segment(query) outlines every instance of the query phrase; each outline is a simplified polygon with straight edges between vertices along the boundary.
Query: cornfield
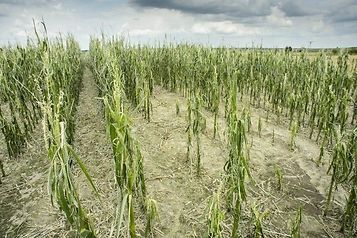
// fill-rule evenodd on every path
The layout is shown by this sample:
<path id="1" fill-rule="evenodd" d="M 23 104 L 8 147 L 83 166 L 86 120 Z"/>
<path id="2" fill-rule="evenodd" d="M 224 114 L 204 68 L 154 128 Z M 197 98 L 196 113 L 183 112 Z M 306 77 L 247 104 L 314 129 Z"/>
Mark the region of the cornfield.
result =
<path id="1" fill-rule="evenodd" d="M 307 207 L 314 202 L 316 213 L 311 215 L 328 222 L 337 220 L 343 233 L 350 237 L 357 235 L 357 127 L 357 77 L 356 62 L 352 62 L 347 53 L 341 52 L 335 63 L 327 52 L 321 52 L 310 58 L 307 51 L 298 53 L 279 50 L 215 48 L 201 45 L 164 43 L 158 46 L 133 45 L 121 38 L 91 38 L 88 53 L 83 53 L 72 35 L 49 39 L 43 22 L 44 33 L 40 35 L 35 27 L 36 39 L 28 40 L 27 46 L 7 46 L 0 51 L 0 124 L 8 159 L 0 161 L 1 174 L 5 177 L 0 183 L 7 183 L 7 168 L 15 160 L 22 159 L 41 121 L 48 168 L 48 193 L 51 204 L 59 210 L 76 237 L 96 237 L 104 233 L 111 237 L 171 237 L 169 222 L 177 230 L 189 227 L 194 231 L 180 234 L 210 237 L 300 237 L 306 230 L 301 203 L 305 201 Z M 89 169 L 84 159 L 78 155 L 75 141 L 77 108 L 82 88 L 83 71 L 89 68 L 95 82 L 97 95 L 111 153 L 106 163 L 111 163 L 116 208 L 110 218 L 95 218 L 106 223 L 110 230 L 106 233 L 97 229 L 99 224 L 94 224 L 95 210 L 89 209 L 76 180 L 79 171 L 86 179 L 92 192 L 101 205 L 105 197 L 95 183 L 101 177 Z M 308 178 L 295 161 L 288 158 L 305 153 L 305 140 L 319 152 L 312 157 L 314 169 L 330 179 L 324 193 L 316 190 L 322 200 L 315 202 L 313 197 L 294 199 L 300 188 L 311 192 L 293 178 Z M 189 184 L 195 186 L 188 202 L 178 205 L 186 214 L 174 214 L 175 220 L 165 220 L 169 207 L 159 195 L 174 193 Z M 150 164 L 161 159 L 156 153 L 166 146 L 171 146 L 166 152 L 179 151 L 164 159 L 173 163 L 162 165 L 166 174 L 158 176 L 152 175 L 159 170 Z M 290 215 L 296 214 L 290 227 L 279 209 L 282 202 L 280 196 L 292 202 Z M 274 155 L 256 157 L 266 150 L 284 148 L 286 157 L 275 162 Z M 165 126 L 168 136 L 160 135 L 159 145 L 140 135 L 147 128 L 154 137 Z M 159 103 L 159 93 L 174 97 L 170 112 L 159 110 L 171 101 L 166 99 Z M 334 196 L 338 188 L 344 192 L 345 200 L 334 203 Z M 161 191 L 166 180 L 172 181 L 172 191 Z M 160 116 L 170 113 L 170 121 L 163 121 Z M 219 148 L 219 153 L 212 155 L 209 147 Z M 190 203 L 195 204 L 190 211 L 185 210 Z M 179 172 L 185 175 L 179 180 Z"/>

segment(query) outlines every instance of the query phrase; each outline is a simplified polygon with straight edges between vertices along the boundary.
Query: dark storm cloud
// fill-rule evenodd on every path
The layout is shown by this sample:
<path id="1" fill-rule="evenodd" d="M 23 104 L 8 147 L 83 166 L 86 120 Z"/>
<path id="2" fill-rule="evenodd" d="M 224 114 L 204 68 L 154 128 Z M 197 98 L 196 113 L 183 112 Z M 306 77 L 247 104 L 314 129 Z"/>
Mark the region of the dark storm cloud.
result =
<path id="1" fill-rule="evenodd" d="M 277 1 L 275 0 L 253 0 L 249 1 L 239 0 L 233 1 L 235 0 L 215 0 L 211 1 L 199 0 L 169 0 L 165 1 L 155 0 L 132 0 L 131 2 L 132 4 L 140 7 L 161 8 L 181 11 L 186 13 L 195 14 L 211 14 L 224 15 L 228 18 L 236 18 L 247 17 L 266 16 L 271 13 L 271 7 L 276 5 Z"/>
<path id="2" fill-rule="evenodd" d="M 277 7 L 288 17 L 322 16 L 329 20 L 338 22 L 351 21 L 355 21 L 357 17 L 357 0 L 317 0 L 319 1 L 303 0 L 299 1 L 293 0 L 214 0 L 130 0 L 131 4 L 138 7 L 149 8 L 157 8 L 173 10 L 177 10 L 186 13 L 193 14 L 210 15 L 211 18 L 227 19 L 232 20 L 237 19 L 244 22 L 251 21 L 255 22 L 254 18 L 267 16 L 272 13 L 272 7 Z"/>
<path id="3" fill-rule="evenodd" d="M 305 3 L 302 1 L 286 0 L 288 1 L 282 1 L 279 7 L 285 14 L 286 16 L 291 17 L 300 17 L 310 15 L 312 15 L 317 12 L 313 6 L 310 6 L 314 4 L 314 2 L 311 3 L 310 1 Z"/>
<path id="4" fill-rule="evenodd" d="M 317 1 L 303 0 L 299 1 L 291 0 L 286 0 L 279 3 L 279 8 L 284 12 L 287 17 L 292 17 L 317 16 L 321 16 L 327 21 L 331 23 L 346 22 L 352 22 L 357 20 L 357 0 L 332 0 L 322 1 L 324 0 Z"/>
<path id="5" fill-rule="evenodd" d="M 340 23 L 352 22 L 357 23 L 357 3 L 354 3 L 345 7 L 338 7 L 338 8 L 333 10 L 326 15 L 326 20 L 333 22 Z"/>

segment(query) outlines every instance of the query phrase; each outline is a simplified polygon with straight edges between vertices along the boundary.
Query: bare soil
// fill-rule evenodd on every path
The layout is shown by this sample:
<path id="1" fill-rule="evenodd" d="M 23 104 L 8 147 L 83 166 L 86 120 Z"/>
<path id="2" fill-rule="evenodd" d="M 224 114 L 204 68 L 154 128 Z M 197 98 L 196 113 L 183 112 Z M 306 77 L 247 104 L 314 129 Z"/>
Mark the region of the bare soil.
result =
<path id="1" fill-rule="evenodd" d="M 2 178 L 2 183 L 0 187 L 0 237 L 59 237 L 60 232 L 65 230 L 65 222 L 63 218 L 59 216 L 58 211 L 52 208 L 47 191 L 47 175 L 48 163 L 44 146 L 42 129 L 40 124 L 32 137 L 28 142 L 25 151 L 18 158 L 8 159 L 6 149 L 5 143 L 1 143 L 0 152 L 0 156 L 3 160 L 6 177 Z"/>

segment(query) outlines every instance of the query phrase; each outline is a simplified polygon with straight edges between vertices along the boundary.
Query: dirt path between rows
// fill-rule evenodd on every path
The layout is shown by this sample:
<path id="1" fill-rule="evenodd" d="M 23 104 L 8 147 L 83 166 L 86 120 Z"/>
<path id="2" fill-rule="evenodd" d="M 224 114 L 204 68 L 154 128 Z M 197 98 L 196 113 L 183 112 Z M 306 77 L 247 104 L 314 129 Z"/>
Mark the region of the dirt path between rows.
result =
<path id="1" fill-rule="evenodd" d="M 101 201 L 95 196 L 87 181 L 79 169 L 75 169 L 75 179 L 80 198 L 88 215 L 94 226 L 97 233 L 98 237 L 108 237 L 112 220 L 115 214 L 116 204 L 116 191 L 114 177 L 114 167 L 112 159 L 112 153 L 109 140 L 107 139 L 106 128 L 103 111 L 101 107 L 102 102 L 97 98 L 98 92 L 92 73 L 88 68 L 85 68 L 83 76 L 83 87 L 81 91 L 76 114 L 76 123 L 74 148 L 86 166 L 90 174 L 97 189 L 99 190 Z"/>
<path id="2" fill-rule="evenodd" d="M 160 222 L 157 227 L 156 233 L 158 237 L 192 237 L 196 236 L 201 237 L 205 230 L 205 223 L 206 209 L 208 202 L 208 198 L 217 186 L 218 180 L 224 164 L 227 152 L 219 141 L 211 140 L 207 135 L 202 135 L 201 139 L 203 163 L 201 177 L 197 177 L 195 164 L 196 164 L 195 144 L 193 139 L 193 143 L 191 156 L 192 164 L 187 159 L 186 153 L 187 149 L 186 120 L 186 99 L 173 93 L 169 93 L 157 87 L 152 100 L 153 106 L 152 121 L 149 123 L 139 114 L 134 115 L 133 132 L 141 147 L 144 158 L 144 168 L 149 196 L 157 201 L 160 218 Z M 180 106 L 180 114 L 176 116 L 176 101 Z"/>

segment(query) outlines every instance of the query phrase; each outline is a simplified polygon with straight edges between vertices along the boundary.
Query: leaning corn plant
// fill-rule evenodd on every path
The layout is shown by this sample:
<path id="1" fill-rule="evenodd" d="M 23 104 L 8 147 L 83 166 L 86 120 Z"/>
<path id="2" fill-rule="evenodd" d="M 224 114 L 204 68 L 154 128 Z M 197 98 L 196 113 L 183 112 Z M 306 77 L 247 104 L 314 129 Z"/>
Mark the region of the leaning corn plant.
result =
<path id="1" fill-rule="evenodd" d="M 261 213 L 257 205 L 255 205 L 251 207 L 251 211 L 253 215 L 252 220 L 254 224 L 254 237 L 257 238 L 261 237 L 264 238 L 263 223 L 264 219 L 266 219 L 269 214 L 269 210 L 266 210 Z"/>
<path id="2" fill-rule="evenodd" d="M 217 189 L 219 190 L 215 193 L 214 193 L 209 203 L 209 206 L 207 218 L 207 237 L 218 238 L 222 237 L 222 229 L 223 229 L 222 225 L 224 221 L 224 213 L 221 209 L 221 201 L 220 203 L 221 197 L 221 189 Z"/>
<path id="3" fill-rule="evenodd" d="M 300 238 L 301 223 L 302 219 L 302 207 L 299 207 L 296 213 L 295 219 L 292 221 L 291 232 L 291 237 L 294 238 Z"/>
<path id="4" fill-rule="evenodd" d="M 347 181 L 352 170 L 353 166 L 353 162 L 354 162 L 348 153 L 348 144 L 344 141 L 342 136 L 339 137 L 337 142 L 333 149 L 332 158 L 332 160 L 328 170 L 328 173 L 332 172 L 331 173 L 331 180 L 327 198 L 326 203 L 325 214 L 326 214 L 329 208 L 330 204 L 332 200 L 334 190 L 336 189 L 338 185 Z"/>
<path id="5" fill-rule="evenodd" d="M 187 118 L 188 124 L 186 129 L 187 137 L 187 146 L 186 161 L 189 162 L 191 157 L 190 158 L 190 154 L 192 143 L 192 123 L 192 103 L 191 98 L 190 96 L 187 100 Z"/>
<path id="6" fill-rule="evenodd" d="M 74 182 L 71 165 L 73 160 L 78 165 L 98 197 L 98 193 L 84 164 L 75 152 L 71 145 L 73 141 L 74 129 L 74 114 L 75 110 L 74 105 L 77 104 L 79 91 L 78 86 L 80 82 L 82 72 L 80 58 L 80 50 L 78 45 L 73 38 L 69 37 L 66 43 L 67 48 L 63 48 L 63 42 L 60 40 L 51 45 L 47 37 L 43 40 L 38 37 L 39 44 L 41 48 L 41 59 L 43 63 L 43 67 L 42 72 L 44 76 L 41 91 L 41 100 L 43 119 L 43 129 L 45 140 L 45 147 L 48 152 L 47 156 L 50 162 L 50 167 L 48 179 L 48 188 L 52 204 L 56 203 L 65 215 L 67 220 L 73 228 L 75 228 L 79 237 L 96 237 L 95 232 L 91 223 L 81 204 Z M 70 63 L 69 58 L 73 61 L 78 60 L 78 63 Z"/>
<path id="7" fill-rule="evenodd" d="M 236 102 L 237 98 L 236 80 L 232 82 L 230 97 L 230 111 L 228 117 L 229 126 L 228 127 L 229 156 L 224 168 L 226 173 L 227 203 L 232 211 L 233 213 L 233 220 L 232 237 L 238 237 L 238 231 L 240 219 L 241 219 L 242 203 L 246 201 L 246 187 L 245 189 L 246 176 L 251 177 L 249 170 L 249 163 L 248 165 L 249 156 L 246 133 L 246 127 L 244 119 L 237 119 L 237 106 Z"/>
<path id="8" fill-rule="evenodd" d="M 65 129 L 65 123 L 57 121 L 52 124 L 54 140 L 48 150 L 48 156 L 51 162 L 51 165 L 48 179 L 49 187 L 49 192 L 51 196 L 51 201 L 53 206 L 55 200 L 60 209 L 64 212 L 68 222 L 76 229 L 80 237 L 84 237 L 88 238 L 92 237 L 96 237 L 93 227 L 86 213 L 81 205 L 77 191 L 74 184 L 74 180 L 70 166 L 70 161 L 75 160 L 90 183 L 91 187 L 97 192 L 89 174 L 86 169 L 83 163 L 71 147 L 66 140 Z"/>
<path id="9" fill-rule="evenodd" d="M 2 176 L 3 177 L 5 177 L 5 172 L 2 161 L 0 158 L 0 168 Z M 2 183 L 1 176 L 0 177 L 0 185 Z"/>
<path id="10" fill-rule="evenodd" d="M 154 222 L 157 220 L 159 220 L 159 215 L 157 209 L 157 204 L 155 200 L 151 199 L 147 199 L 145 204 L 146 210 L 147 221 L 145 229 L 145 237 L 149 237 L 149 236 L 153 237 L 153 230 Z"/>
<path id="11" fill-rule="evenodd" d="M 202 155 L 201 148 L 201 138 L 200 140 L 201 135 L 200 135 L 205 128 L 206 124 L 206 122 L 202 114 L 201 101 L 203 100 L 196 94 L 194 97 L 193 117 L 192 128 L 192 132 L 196 139 L 196 146 L 197 160 L 196 167 L 197 175 L 199 176 L 201 172 L 201 159 Z"/>
<path id="12" fill-rule="evenodd" d="M 275 168 L 275 174 L 277 181 L 277 187 L 278 191 L 281 191 L 282 190 L 282 186 L 283 174 L 281 169 L 280 166 L 276 165 Z"/>
<path id="13" fill-rule="evenodd" d="M 134 139 L 131 134 L 131 126 L 129 118 L 125 112 L 124 103 L 125 92 L 122 70 L 115 60 L 114 55 L 109 54 L 108 71 L 109 75 L 112 79 L 111 83 L 111 87 L 105 86 L 110 89 L 103 97 L 107 128 L 107 132 L 112 144 L 113 156 L 115 168 L 115 178 L 119 188 L 118 193 L 119 200 L 117 214 L 115 221 L 117 229 L 117 237 L 120 236 L 124 219 L 127 219 L 127 236 L 133 237 L 137 236 L 135 216 L 135 205 L 138 200 L 142 208 L 146 208 L 145 211 L 147 214 L 147 224 L 146 233 L 150 234 L 152 229 L 152 225 L 157 213 L 156 210 L 156 203 L 152 200 L 147 200 L 143 164 L 143 160 L 138 143 Z"/>
<path id="14" fill-rule="evenodd" d="M 351 134 L 346 138 L 340 137 L 337 142 L 333 149 L 332 160 L 328 172 L 331 172 L 331 179 L 330 186 L 326 203 L 325 215 L 327 213 L 330 204 L 333 199 L 333 193 L 336 189 L 338 185 L 343 184 L 347 185 L 349 188 L 349 193 L 345 207 L 344 212 L 342 226 L 342 231 L 346 231 L 353 236 L 357 233 L 357 218 L 356 214 L 357 192 L 356 194 L 357 188 L 357 129 L 355 128 Z"/>
<path id="15" fill-rule="evenodd" d="M 258 123 L 258 134 L 261 139 L 262 124 L 262 121 L 260 116 L 259 118 Z"/>
<path id="16" fill-rule="evenodd" d="M 291 125 L 290 131 L 291 131 L 290 147 L 291 151 L 292 149 L 293 151 L 296 146 L 296 138 L 298 131 L 299 127 L 298 129 L 298 123 L 295 121 L 293 121 Z"/>

